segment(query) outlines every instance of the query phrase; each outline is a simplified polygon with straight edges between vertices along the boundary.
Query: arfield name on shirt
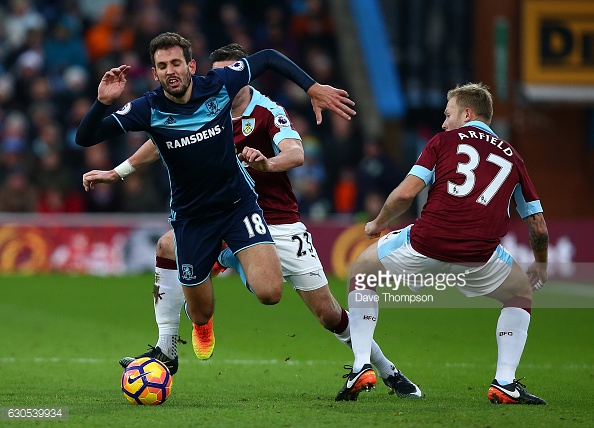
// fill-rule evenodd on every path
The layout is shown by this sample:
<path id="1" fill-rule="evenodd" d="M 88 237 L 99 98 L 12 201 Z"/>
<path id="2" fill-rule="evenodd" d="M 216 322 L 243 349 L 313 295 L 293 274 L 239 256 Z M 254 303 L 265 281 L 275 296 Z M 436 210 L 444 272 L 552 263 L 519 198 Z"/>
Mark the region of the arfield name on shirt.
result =
<path id="1" fill-rule="evenodd" d="M 510 157 L 513 155 L 513 151 L 505 141 L 501 140 L 494 136 L 490 134 L 481 132 L 476 132 L 471 130 L 464 132 L 458 132 L 459 140 L 463 140 L 466 138 L 472 138 L 486 141 L 497 147 L 502 150 L 504 154 Z M 508 145 L 504 148 L 503 144 Z"/>

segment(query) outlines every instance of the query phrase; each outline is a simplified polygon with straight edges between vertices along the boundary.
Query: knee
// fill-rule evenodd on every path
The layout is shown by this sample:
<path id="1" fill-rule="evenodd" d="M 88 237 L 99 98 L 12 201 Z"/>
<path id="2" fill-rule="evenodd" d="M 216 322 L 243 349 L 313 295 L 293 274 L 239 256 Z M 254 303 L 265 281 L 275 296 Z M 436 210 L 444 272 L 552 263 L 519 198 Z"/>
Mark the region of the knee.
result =
<path id="1" fill-rule="evenodd" d="M 167 233 L 161 237 L 158 241 L 156 249 L 156 255 L 159 257 L 175 260 L 175 253 L 174 246 L 173 237 L 171 233 Z"/>
<path id="2" fill-rule="evenodd" d="M 282 295 L 282 282 L 280 287 L 276 287 L 267 289 L 256 294 L 260 302 L 265 305 L 274 305 L 278 303 L 281 299 Z"/>
<path id="3" fill-rule="evenodd" d="M 366 272 L 366 268 L 364 260 L 362 260 L 360 256 L 359 256 L 352 265 L 351 268 L 351 277 L 355 277 L 355 276 L 363 274 Z"/>
<path id="4" fill-rule="evenodd" d="M 503 303 L 503 308 L 520 308 L 525 310 L 526 312 L 531 313 L 532 301 L 531 297 L 521 296 L 517 295 Z"/>

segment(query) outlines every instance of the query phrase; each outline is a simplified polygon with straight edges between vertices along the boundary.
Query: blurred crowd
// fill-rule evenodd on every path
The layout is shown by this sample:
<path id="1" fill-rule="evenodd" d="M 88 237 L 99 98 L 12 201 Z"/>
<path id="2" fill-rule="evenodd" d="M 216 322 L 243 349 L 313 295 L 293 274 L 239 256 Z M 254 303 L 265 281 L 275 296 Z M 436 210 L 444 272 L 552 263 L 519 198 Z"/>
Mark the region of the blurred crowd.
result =
<path id="1" fill-rule="evenodd" d="M 83 150 L 75 144 L 74 138 L 78 124 L 95 99 L 98 82 L 107 69 L 122 64 L 132 65 L 125 92 L 113 110 L 157 86 L 150 72 L 149 41 L 164 30 L 178 32 L 193 42 L 193 55 L 198 64 L 197 74 L 205 74 L 210 68 L 208 56 L 211 51 L 230 42 L 238 42 L 250 53 L 266 48 L 274 48 L 284 53 L 322 83 L 348 89 L 340 74 L 334 25 L 326 2 L 322 0 L 253 0 L 249 2 L 204 0 L 9 0 L 0 4 L 0 212 L 167 212 L 169 188 L 166 172 L 160 162 L 114 185 L 98 185 L 94 191 L 85 193 L 81 185 L 83 173 L 93 169 L 111 169 L 132 154 L 146 139 L 146 134 L 134 133 Z M 377 212 L 387 194 L 403 177 L 394 161 L 384 153 L 379 142 L 363 134 L 356 120 L 348 122 L 327 114 L 321 127 L 316 125 L 308 97 L 298 88 L 271 71 L 253 82 L 255 87 L 286 108 L 302 138 L 306 156 L 304 166 L 291 171 L 294 189 L 299 199 L 303 215 L 321 218 L 331 213 Z"/>

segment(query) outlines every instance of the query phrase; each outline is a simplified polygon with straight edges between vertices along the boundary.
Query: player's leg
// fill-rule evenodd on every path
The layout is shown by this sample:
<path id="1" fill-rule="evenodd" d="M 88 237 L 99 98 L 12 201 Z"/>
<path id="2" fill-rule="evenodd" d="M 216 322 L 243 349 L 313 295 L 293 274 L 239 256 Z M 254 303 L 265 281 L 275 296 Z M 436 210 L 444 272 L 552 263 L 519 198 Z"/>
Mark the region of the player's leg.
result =
<path id="1" fill-rule="evenodd" d="M 261 303 L 268 305 L 276 304 L 281 300 L 283 280 L 280 261 L 271 235 L 260 208 L 255 201 L 247 201 L 236 211 L 228 222 L 223 238 L 228 245 L 230 250 L 238 259 L 245 274 L 247 282 Z"/>
<path id="2" fill-rule="evenodd" d="M 348 297 L 351 340 L 351 346 L 354 356 L 354 362 L 352 366 L 344 366 L 350 372 L 344 375 L 346 382 L 335 398 L 336 401 L 356 401 L 361 391 L 369 391 L 376 383 L 376 377 L 370 361 L 370 357 L 374 331 L 377 323 L 378 309 L 377 293 L 372 287 L 368 287 L 367 281 L 361 281 L 362 287 L 356 286 L 356 281 L 359 281 L 361 274 L 365 277 L 369 274 L 376 273 L 383 268 L 377 256 L 377 244 L 375 243 L 368 247 L 359 255 L 352 268 Z"/>
<path id="3" fill-rule="evenodd" d="M 522 270 L 518 263 L 514 261 L 511 272 L 499 288 L 492 292 L 487 296 L 503 302 L 503 306 L 496 326 L 496 337 L 498 349 L 497 367 L 494 381 L 489 389 L 488 396 L 493 403 L 527 404 L 547 404 L 546 401 L 524 390 L 525 386 L 517 382 L 516 375 L 516 370 L 519 365 L 527 339 L 529 326 L 531 318 L 532 290 L 528 277 Z"/>
<path id="4" fill-rule="evenodd" d="M 351 348 L 351 338 L 348 312 L 343 309 L 332 294 L 327 284 L 319 288 L 307 291 L 296 289 L 297 292 L 313 314 L 326 329 L 332 332 L 339 341 Z M 370 361 L 377 373 L 388 387 L 390 394 L 396 394 L 401 397 L 421 398 L 421 393 L 417 386 L 409 380 L 396 367 L 384 354 L 379 345 L 373 339 L 371 347 Z M 293 283 L 289 279 L 288 283 Z M 304 275 L 305 280 L 308 278 Z"/>
<path id="5" fill-rule="evenodd" d="M 299 289 L 297 287 L 305 288 L 311 277 L 308 273 L 304 275 L 294 275 L 287 278 L 288 282 L 294 287 L 304 302 L 322 325 L 327 329 L 334 333 L 339 340 L 351 348 L 351 341 L 349 325 L 349 315 L 338 303 L 331 293 L 327 284 L 319 288 L 307 290 Z M 351 385 L 345 385 L 338 394 L 336 398 L 337 401 L 355 401 L 361 391 L 370 389 L 375 386 L 376 379 L 370 364 L 363 366 L 363 370 L 358 370 L 355 374 L 351 366 L 345 366 L 349 371 L 348 376 L 353 376 L 354 380 Z"/>
<path id="6" fill-rule="evenodd" d="M 192 347 L 197 358 L 204 360 L 209 359 L 213 354 L 216 343 L 213 325 L 213 316 L 204 326 L 193 323 L 191 338 L 192 336 Z M 211 279 L 215 277 L 226 270 L 227 268 L 220 265 L 217 260 L 211 271 Z M 227 245 L 223 243 L 223 249 L 228 249 Z"/>
<path id="7" fill-rule="evenodd" d="M 332 332 L 339 341 L 351 348 L 351 338 L 349 318 L 349 314 L 337 301 L 331 292 L 322 271 L 320 271 L 324 279 L 324 284 L 320 286 L 315 280 L 320 278 L 320 274 L 312 275 L 308 274 L 285 276 L 286 280 L 296 291 L 313 314 L 324 328 Z M 395 393 L 402 397 L 420 397 L 420 392 L 416 386 L 406 378 L 384 354 L 376 341 L 372 340 L 370 359 L 371 364 L 390 389 L 390 393 Z M 277 249 L 283 244 L 275 238 Z M 285 260 L 281 259 L 281 263 L 285 269 Z"/>
<path id="8" fill-rule="evenodd" d="M 178 356 L 177 352 L 178 334 L 180 319 L 180 308 L 183 304 L 184 299 L 182 287 L 177 278 L 177 271 L 173 235 L 173 231 L 169 231 L 158 240 L 156 251 L 155 280 L 153 290 L 155 319 L 158 326 L 158 343 L 146 353 L 133 357 L 124 357 L 119 362 L 124 367 L 137 358 L 144 356 L 150 356 L 163 362 L 174 375 L 178 369 Z"/>
<path id="9" fill-rule="evenodd" d="M 336 301 L 327 284 L 319 288 L 310 290 L 295 289 L 313 314 L 318 320 L 322 326 L 333 333 L 340 342 L 351 348 L 351 338 L 349 318 L 349 313 Z M 382 379 L 386 381 L 389 377 L 398 375 L 400 373 L 395 366 L 383 353 L 380 347 L 375 340 L 372 340 L 370 357 L 370 361 L 373 366 Z M 409 387 L 406 391 L 397 391 L 398 394 L 404 396 L 410 392 L 414 392 L 414 390 L 408 391 Z M 292 286 L 295 281 L 295 276 L 288 281 Z M 304 274 L 304 278 L 301 282 L 307 282 L 307 278 Z"/>
<path id="10" fill-rule="evenodd" d="M 214 295 L 211 278 L 207 277 L 204 281 L 196 285 L 186 286 L 184 283 L 183 290 L 186 301 L 186 311 L 191 321 L 195 324 L 200 325 L 206 325 L 214 314 Z"/>
<path id="11" fill-rule="evenodd" d="M 354 362 L 350 372 L 346 375 L 347 381 L 336 397 L 336 401 L 347 400 L 356 400 L 359 392 L 363 390 L 369 390 L 370 387 L 375 386 L 375 375 L 371 366 L 370 358 L 373 336 L 378 316 L 378 306 L 377 293 L 373 287 L 369 287 L 365 279 L 361 280 L 362 287 L 356 285 L 362 275 L 363 279 L 371 274 L 376 274 L 383 268 L 377 256 L 377 244 L 373 243 L 359 255 L 352 268 L 348 297 L 351 344 L 354 356 Z"/>
<path id="12" fill-rule="evenodd" d="M 528 404 L 547 404 L 544 400 L 526 392 L 516 379 L 516 370 L 519 364 L 526 342 L 528 329 L 531 317 L 532 291 L 528 277 L 517 263 L 503 247 L 499 246 L 485 265 L 470 269 L 466 266 L 459 268 L 461 272 L 467 272 L 464 277 L 465 285 L 457 288 L 469 297 L 480 296 L 487 296 L 503 303 L 496 329 L 496 337 L 498 349 L 497 367 L 494 381 L 489 389 L 488 397 L 492 402 Z"/>
<path id="13" fill-rule="evenodd" d="M 208 323 L 214 312 L 214 295 L 210 277 L 212 268 L 220 251 L 222 238 L 220 230 L 230 219 L 222 216 L 211 221 L 203 221 L 192 218 L 186 219 L 170 219 L 174 234 L 174 238 L 178 271 L 178 280 L 182 285 L 186 303 L 186 313 L 194 324 L 203 325 Z"/>
<path id="14" fill-rule="evenodd" d="M 342 319 L 343 309 L 338 303 L 330 291 L 324 271 L 314 246 L 312 238 L 303 223 L 297 222 L 288 224 L 270 225 L 269 230 L 274 240 L 281 265 L 283 277 L 296 291 L 323 327 L 332 331 L 337 328 L 343 331 L 348 324 L 348 316 Z"/>
<path id="15" fill-rule="evenodd" d="M 422 394 L 418 386 L 412 382 L 386 358 L 378 345 L 373 339 L 373 334 L 377 322 L 379 298 L 374 287 L 368 284 L 375 284 L 380 273 L 391 272 L 418 272 L 423 270 L 425 265 L 422 260 L 422 255 L 413 250 L 410 244 L 409 228 L 389 233 L 367 248 L 360 254 L 352 267 L 348 298 L 349 308 L 349 327 L 351 339 L 351 344 L 355 358 L 352 371 L 348 376 L 350 380 L 361 367 L 366 368 L 370 362 L 375 365 L 384 382 L 390 389 L 390 393 L 395 393 L 401 397 L 421 398 Z M 335 399 L 354 399 L 348 393 L 348 382 L 339 393 Z M 348 337 L 349 332 L 346 331 L 338 337 L 342 339 Z"/>
<path id="16" fill-rule="evenodd" d="M 277 303 L 281 300 L 283 279 L 282 277 L 280 261 L 277 253 L 274 244 L 264 243 L 242 249 L 235 254 L 239 260 L 244 270 L 247 282 L 261 303 L 268 305 L 272 305 Z"/>
<path id="17" fill-rule="evenodd" d="M 350 348 L 351 344 L 351 339 L 349 323 L 349 314 L 339 304 L 331 292 L 321 263 L 314 246 L 313 239 L 302 222 L 290 224 L 270 225 L 269 229 L 276 244 L 285 280 L 293 287 L 322 326 L 333 333 L 337 339 Z M 408 385 L 403 382 L 404 378 L 391 361 L 386 358 L 377 343 L 373 340 L 371 351 L 370 360 L 376 371 L 392 391 L 403 397 L 416 391 L 416 387 L 408 380 Z"/>
<path id="18" fill-rule="evenodd" d="M 248 285 L 244 270 L 239 260 L 233 253 L 231 249 L 227 246 L 221 250 L 218 259 L 218 263 L 222 266 L 226 268 L 231 268 L 236 271 L 240 278 L 242 282 L 246 287 L 249 291 L 253 293 L 253 291 L 249 285 Z"/>
<path id="19" fill-rule="evenodd" d="M 389 389 L 389 394 L 395 394 L 402 398 L 422 398 L 422 393 L 418 386 L 412 382 L 398 369 L 394 363 L 385 356 L 381 348 L 377 342 L 373 340 L 371 345 L 370 362 L 384 383 Z M 343 315 L 347 317 L 346 328 L 341 331 L 335 330 L 335 337 L 351 349 L 351 342 L 350 325 L 347 320 L 350 314 L 345 311 Z"/>
<path id="20" fill-rule="evenodd" d="M 192 338 L 192 343 L 195 354 L 199 359 L 206 360 L 210 358 L 214 352 L 215 340 L 212 317 L 207 324 L 201 325 L 193 323 Z M 212 271 L 212 277 L 229 267 L 234 269 L 239 275 L 242 281 L 249 291 L 255 293 L 253 289 L 248 285 L 245 272 L 238 258 L 233 253 L 226 243 L 221 250 L 216 263 Z M 265 290 L 259 289 L 257 296 L 263 304 L 274 304 L 273 301 L 276 297 L 268 294 L 270 290 Z"/>
<path id="21" fill-rule="evenodd" d="M 173 235 L 173 231 L 171 230 L 160 238 L 157 244 L 156 253 L 155 282 L 153 293 L 154 297 L 154 310 L 159 332 L 159 338 L 156 347 L 160 348 L 164 354 L 173 359 L 177 357 L 177 345 L 180 320 L 180 309 L 183 305 L 184 301 L 184 297 L 182 287 L 177 278 L 177 265 L 175 259 L 175 252 Z"/>
<path id="22" fill-rule="evenodd" d="M 341 321 L 343 309 L 333 296 L 327 284 L 318 288 L 310 290 L 295 289 L 305 304 L 323 327 L 333 332 L 338 329 L 342 332 L 346 328 L 341 328 Z M 348 327 L 348 316 L 343 323 Z M 309 276 L 309 273 L 302 276 Z"/>
<path id="23" fill-rule="evenodd" d="M 496 334 L 498 346 L 498 359 L 495 379 L 502 384 L 508 384 L 516 380 L 516 370 L 519 364 L 525 345 L 531 316 L 532 290 L 526 274 L 522 271 L 520 266 L 514 261 L 510 274 L 499 288 L 492 292 L 487 296 L 503 302 L 503 306 L 497 323 Z"/>

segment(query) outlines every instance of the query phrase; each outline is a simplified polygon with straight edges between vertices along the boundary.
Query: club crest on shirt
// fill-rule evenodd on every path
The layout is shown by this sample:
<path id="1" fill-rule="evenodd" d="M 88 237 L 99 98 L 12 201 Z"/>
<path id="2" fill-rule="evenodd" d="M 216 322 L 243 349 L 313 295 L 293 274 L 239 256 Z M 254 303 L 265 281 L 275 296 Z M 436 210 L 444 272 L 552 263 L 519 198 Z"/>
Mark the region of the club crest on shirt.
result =
<path id="1" fill-rule="evenodd" d="M 279 128 L 286 127 L 290 126 L 290 122 L 287 116 L 283 114 L 278 114 L 280 115 L 275 116 L 274 121 L 275 126 Z"/>
<path id="2" fill-rule="evenodd" d="M 235 71 L 242 71 L 244 68 L 244 62 L 240 60 L 229 66 L 229 68 Z"/>
<path id="3" fill-rule="evenodd" d="M 244 136 L 248 136 L 255 128 L 255 118 L 250 118 L 248 119 L 242 119 L 242 132 Z"/>
<path id="4" fill-rule="evenodd" d="M 208 112 L 207 111 L 207 116 L 211 117 L 214 116 L 219 113 L 220 109 L 217 102 L 216 98 L 209 98 L 204 104 Z"/>
<path id="5" fill-rule="evenodd" d="M 193 265 L 189 264 L 183 264 L 182 267 L 182 278 L 185 280 L 192 280 L 197 278 L 193 275 Z"/>
<path id="6" fill-rule="evenodd" d="M 115 112 L 120 115 L 125 115 L 131 111 L 131 107 L 132 107 L 130 102 L 129 102 L 123 106 L 118 110 Z"/>

